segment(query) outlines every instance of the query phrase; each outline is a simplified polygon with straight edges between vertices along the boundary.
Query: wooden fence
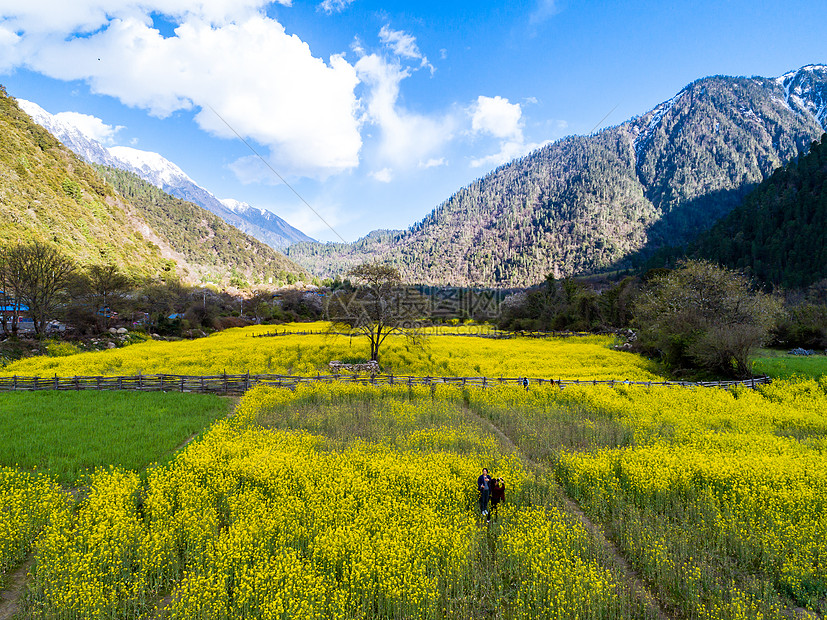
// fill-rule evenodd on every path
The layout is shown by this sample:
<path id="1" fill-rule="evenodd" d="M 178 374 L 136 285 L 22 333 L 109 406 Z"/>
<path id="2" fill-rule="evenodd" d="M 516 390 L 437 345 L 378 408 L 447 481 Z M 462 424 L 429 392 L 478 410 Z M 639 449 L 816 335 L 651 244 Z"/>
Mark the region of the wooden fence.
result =
<path id="1" fill-rule="evenodd" d="M 366 375 L 320 375 L 307 377 L 291 375 L 252 375 L 248 373 L 241 375 L 190 376 L 163 374 L 124 376 L 26 377 L 17 376 L 0 377 L 0 391 L 11 391 L 64 390 L 68 391 L 101 390 L 174 391 L 236 395 L 242 394 L 256 385 L 263 385 L 292 388 L 302 383 L 329 383 L 336 382 L 378 385 L 429 386 L 448 385 L 484 388 L 505 385 L 522 385 L 524 378 L 452 377 L 397 376 L 388 374 Z M 772 381 L 766 376 L 739 381 L 697 382 L 590 380 L 528 378 L 528 388 L 539 385 L 553 385 L 563 389 L 570 386 L 587 385 L 607 385 L 611 387 L 622 385 L 634 385 L 650 387 L 707 387 L 728 388 L 738 385 L 754 388 Z"/>

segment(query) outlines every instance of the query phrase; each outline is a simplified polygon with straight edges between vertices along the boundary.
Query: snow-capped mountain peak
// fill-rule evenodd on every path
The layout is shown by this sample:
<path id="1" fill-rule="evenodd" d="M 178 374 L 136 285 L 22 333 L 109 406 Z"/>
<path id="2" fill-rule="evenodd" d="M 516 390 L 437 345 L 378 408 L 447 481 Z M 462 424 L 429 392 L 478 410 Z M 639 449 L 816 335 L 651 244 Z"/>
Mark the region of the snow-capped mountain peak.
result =
<path id="1" fill-rule="evenodd" d="M 132 171 L 157 186 L 170 185 L 178 185 L 183 181 L 195 184 L 193 180 L 178 166 L 157 153 L 123 146 L 115 146 L 108 149 L 109 153 L 122 162 L 129 165 Z"/>
<path id="2" fill-rule="evenodd" d="M 24 100 L 18 100 L 19 107 L 76 154 L 89 162 L 128 171 L 172 195 L 199 205 L 246 233 L 277 249 L 283 249 L 293 243 L 312 239 L 271 212 L 253 207 L 246 203 L 230 199 L 221 202 L 210 192 L 196 183 L 181 168 L 158 153 L 122 146 L 106 147 L 82 129 L 70 122 L 72 115 L 52 115 L 35 103 Z"/>
<path id="3" fill-rule="evenodd" d="M 807 111 L 827 130 L 827 88 L 824 81 L 827 77 L 827 65 L 821 64 L 810 64 L 775 78 L 775 82 L 784 89 L 785 99 L 788 105 L 793 104 Z"/>
<path id="4" fill-rule="evenodd" d="M 17 99 L 18 106 L 31 117 L 36 123 L 40 125 L 79 156 L 87 161 L 109 166 L 119 167 L 115 157 L 111 155 L 108 149 L 82 129 L 74 125 L 68 123 L 49 113 L 36 103 L 22 99 Z"/>
<path id="5" fill-rule="evenodd" d="M 219 199 L 223 206 L 234 213 L 242 217 L 248 222 L 261 226 L 275 233 L 291 239 L 291 243 L 306 241 L 313 241 L 312 238 L 292 227 L 274 213 L 268 210 L 255 207 L 243 202 L 233 199 Z"/>
<path id="6" fill-rule="evenodd" d="M 248 203 L 228 198 L 219 199 L 222 204 L 229 209 L 234 212 L 238 213 L 242 213 L 252 208 Z"/>

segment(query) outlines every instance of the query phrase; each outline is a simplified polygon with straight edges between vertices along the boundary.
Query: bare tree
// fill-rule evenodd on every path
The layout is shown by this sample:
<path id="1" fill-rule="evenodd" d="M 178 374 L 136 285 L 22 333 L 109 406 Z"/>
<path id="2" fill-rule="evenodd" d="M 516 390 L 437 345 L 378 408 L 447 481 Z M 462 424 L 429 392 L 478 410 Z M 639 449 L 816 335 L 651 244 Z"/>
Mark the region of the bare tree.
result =
<path id="1" fill-rule="evenodd" d="M 326 311 L 328 319 L 339 325 L 346 325 L 355 331 L 360 332 L 368 338 L 370 343 L 370 359 L 379 362 L 380 348 L 388 336 L 395 333 L 409 335 L 415 334 L 414 328 L 417 319 L 422 318 L 415 315 L 415 304 L 402 286 L 401 277 L 398 270 L 390 266 L 373 263 L 363 263 L 348 271 L 346 275 L 358 285 L 354 289 L 337 291 L 327 300 Z"/>
<path id="2" fill-rule="evenodd" d="M 86 268 L 86 277 L 89 295 L 95 306 L 95 313 L 104 328 L 109 327 L 109 320 L 112 315 L 112 308 L 123 299 L 124 293 L 128 291 L 131 283 L 128 277 L 114 264 L 110 263 L 104 265 L 91 265 Z"/>
<path id="3" fill-rule="evenodd" d="M 37 241 L 7 249 L 5 253 L 5 264 L 7 273 L 11 275 L 12 293 L 19 302 L 27 305 L 32 316 L 36 335 L 40 336 L 44 334 L 47 321 L 55 316 L 60 294 L 65 291 L 75 270 L 75 264 L 55 246 Z"/>

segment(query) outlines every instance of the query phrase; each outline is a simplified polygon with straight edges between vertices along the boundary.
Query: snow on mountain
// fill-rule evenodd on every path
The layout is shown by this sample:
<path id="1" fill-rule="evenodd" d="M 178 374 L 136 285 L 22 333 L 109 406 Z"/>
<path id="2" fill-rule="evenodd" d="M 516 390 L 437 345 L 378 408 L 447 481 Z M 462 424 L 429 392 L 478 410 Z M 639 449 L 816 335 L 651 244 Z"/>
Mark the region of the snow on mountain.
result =
<path id="1" fill-rule="evenodd" d="M 219 199 L 227 208 L 237 213 L 243 213 L 253 208 L 249 203 L 243 202 L 233 199 Z"/>
<path id="2" fill-rule="evenodd" d="M 43 127 L 55 137 L 79 156 L 88 161 L 110 166 L 117 167 L 117 161 L 101 143 L 76 127 L 60 120 L 46 111 L 36 103 L 22 99 L 17 99 L 18 106 L 31 117 L 35 122 Z"/>
<path id="3" fill-rule="evenodd" d="M 825 130 L 827 130 L 827 87 L 825 83 L 827 79 L 827 65 L 819 64 L 811 64 L 794 71 L 788 72 L 774 80 L 784 89 L 787 104 L 796 106 L 812 114 Z"/>
<path id="4" fill-rule="evenodd" d="M 196 183 L 185 174 L 179 167 L 157 153 L 121 146 L 115 146 L 108 149 L 109 153 L 117 159 L 122 165 L 118 167 L 132 171 L 157 187 L 161 187 L 165 185 L 174 186 L 184 183 Z M 126 164 L 130 168 L 124 168 L 122 164 Z"/>
<path id="5" fill-rule="evenodd" d="M 232 199 L 221 201 L 210 192 L 196 183 L 181 168 L 158 153 L 121 146 L 106 147 L 82 129 L 68 121 L 66 117 L 60 118 L 49 113 L 34 102 L 18 99 L 20 108 L 71 150 L 87 161 L 95 164 L 113 167 L 131 172 L 148 182 L 179 198 L 195 203 L 217 215 L 229 224 L 277 249 L 282 250 L 293 243 L 313 240 L 275 214 Z"/>
<path id="6" fill-rule="evenodd" d="M 307 241 L 315 241 L 314 239 L 294 228 L 270 211 L 254 207 L 245 202 L 238 201 L 233 199 L 220 199 L 220 202 L 227 208 L 245 219 L 246 221 L 267 229 L 274 233 L 282 236 L 288 242 L 284 245 Z"/>
<path id="7" fill-rule="evenodd" d="M 652 115 L 647 126 L 634 140 L 633 146 L 636 153 L 640 151 L 650 140 L 657 127 L 664 117 L 671 109 L 674 105 L 685 93 L 687 89 L 683 89 L 676 95 L 667 101 L 660 104 L 650 112 Z"/>

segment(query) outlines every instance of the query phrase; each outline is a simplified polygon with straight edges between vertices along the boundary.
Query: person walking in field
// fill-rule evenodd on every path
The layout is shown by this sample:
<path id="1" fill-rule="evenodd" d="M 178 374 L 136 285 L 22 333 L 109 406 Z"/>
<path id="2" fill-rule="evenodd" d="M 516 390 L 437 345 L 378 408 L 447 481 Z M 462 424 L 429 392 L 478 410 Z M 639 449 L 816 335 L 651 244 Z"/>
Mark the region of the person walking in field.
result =
<path id="1" fill-rule="evenodd" d="M 499 504 L 505 502 L 505 485 L 503 477 L 493 479 L 490 498 L 491 511 L 497 518 L 498 511 L 497 509 Z"/>
<path id="2" fill-rule="evenodd" d="M 490 497 L 491 483 L 491 478 L 487 468 L 483 468 L 482 473 L 478 478 L 477 483 L 478 489 L 480 494 L 479 499 L 480 512 L 483 517 L 488 517 L 488 506 Z"/>

